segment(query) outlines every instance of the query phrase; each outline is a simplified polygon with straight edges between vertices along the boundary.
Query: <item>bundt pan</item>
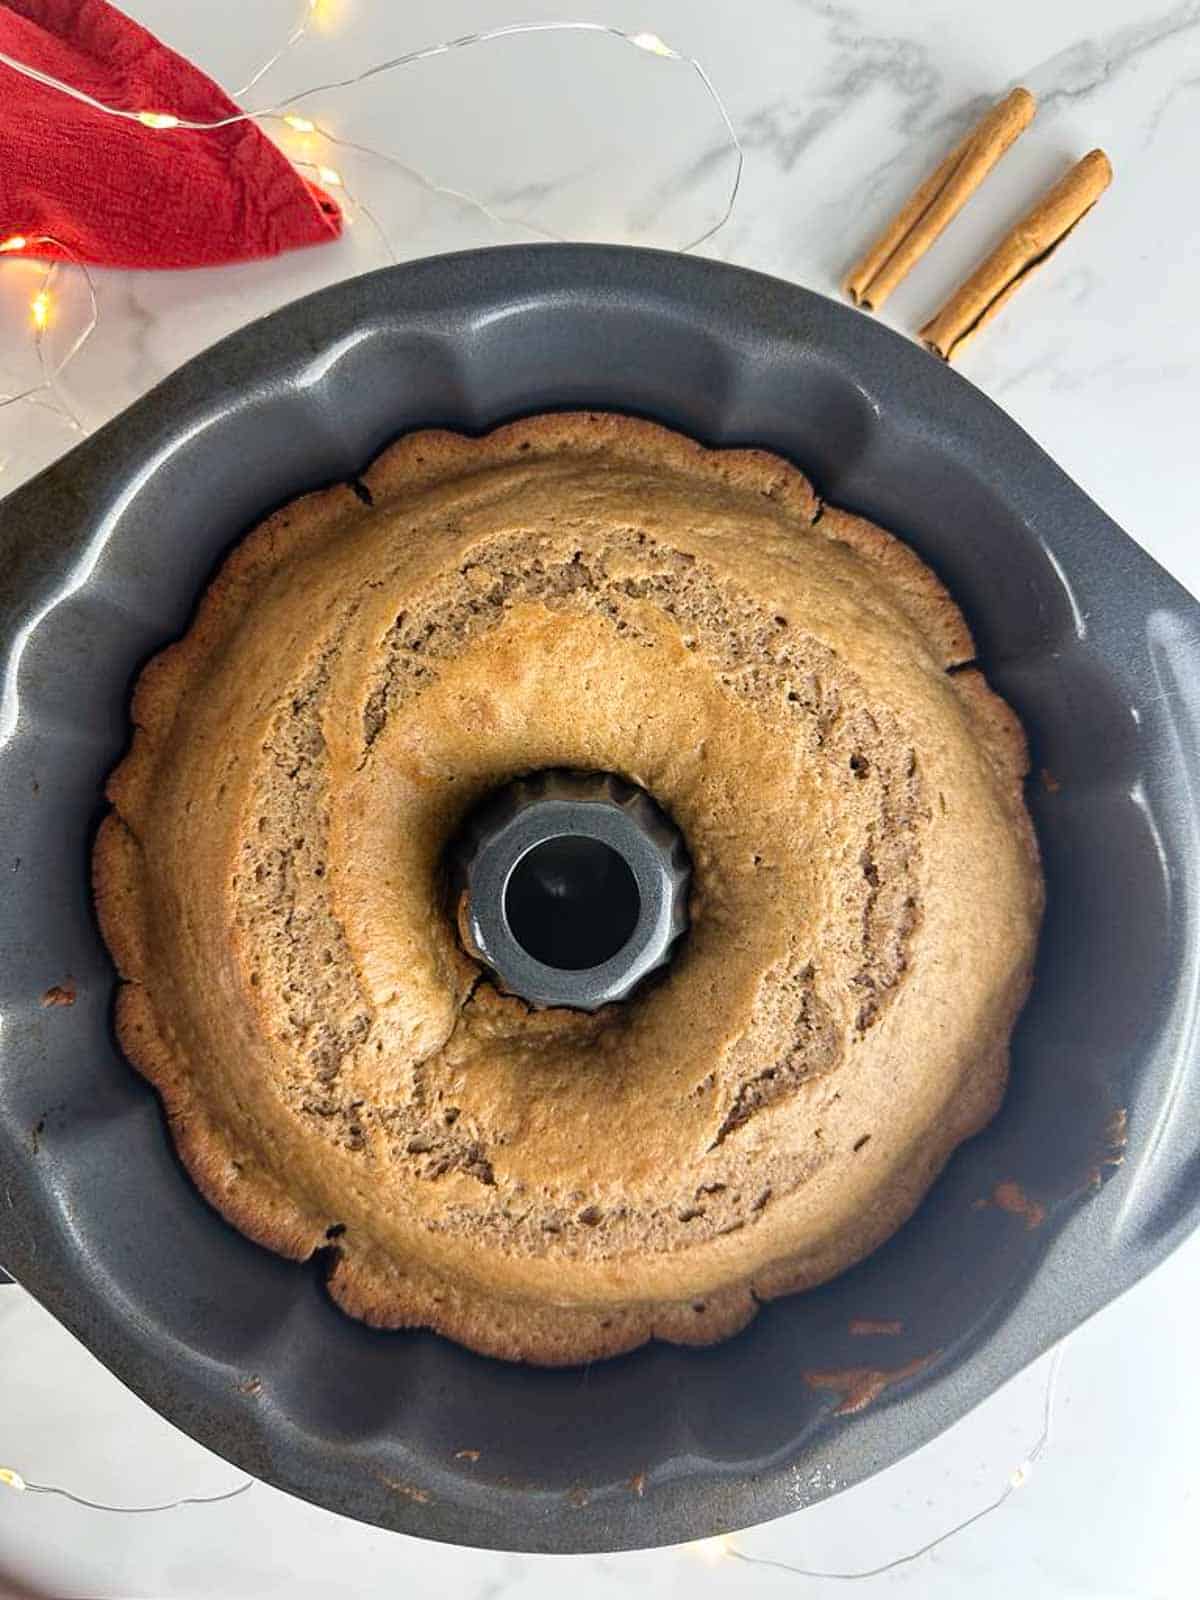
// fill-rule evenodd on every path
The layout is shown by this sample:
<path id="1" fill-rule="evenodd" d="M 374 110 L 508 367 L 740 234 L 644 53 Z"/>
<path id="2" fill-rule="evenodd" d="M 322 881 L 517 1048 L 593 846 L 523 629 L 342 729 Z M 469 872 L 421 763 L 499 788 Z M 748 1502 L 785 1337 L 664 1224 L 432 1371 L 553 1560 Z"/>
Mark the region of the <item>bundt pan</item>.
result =
<path id="1" fill-rule="evenodd" d="M 217 345 L 0 506 L 0 834 L 5 892 L 0 907 L 0 1262 L 151 1406 L 248 1472 L 345 1515 L 440 1540 L 523 1551 L 607 1551 L 706 1536 L 787 1513 L 864 1478 L 928 1440 L 1158 1262 L 1195 1225 L 1200 1208 L 1198 884 L 1200 880 L 1200 608 L 993 405 L 958 376 L 864 316 L 784 283 L 711 262 L 619 248 L 537 246 L 430 259 L 351 281 L 295 304 Z M 223 552 L 270 509 L 307 489 L 354 476 L 397 433 L 429 423 L 474 431 L 553 407 L 611 408 L 645 414 L 712 444 L 765 446 L 798 462 L 826 496 L 903 534 L 944 579 L 969 616 L 988 678 L 1022 715 L 1034 748 L 1029 798 L 1044 851 L 1049 901 L 1034 993 L 1017 1032 L 1010 1093 L 996 1122 L 961 1149 L 915 1218 L 872 1259 L 820 1290 L 765 1306 L 745 1333 L 707 1350 L 654 1345 L 587 1370 L 538 1370 L 484 1359 L 429 1333 L 378 1334 L 340 1314 L 324 1293 L 325 1261 L 291 1264 L 247 1242 L 205 1204 L 176 1161 L 154 1093 L 122 1060 L 110 1028 L 115 976 L 92 915 L 88 860 L 105 778 L 128 742 L 128 691 L 142 661 L 181 632 Z"/>

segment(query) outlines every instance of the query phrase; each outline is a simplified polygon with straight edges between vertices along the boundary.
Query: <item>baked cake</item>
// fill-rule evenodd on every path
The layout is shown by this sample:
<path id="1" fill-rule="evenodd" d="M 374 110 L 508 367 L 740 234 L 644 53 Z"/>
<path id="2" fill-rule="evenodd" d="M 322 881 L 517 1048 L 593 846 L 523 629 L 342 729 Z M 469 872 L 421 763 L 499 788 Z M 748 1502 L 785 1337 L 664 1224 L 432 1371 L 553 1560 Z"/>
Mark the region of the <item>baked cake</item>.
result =
<path id="1" fill-rule="evenodd" d="M 616 415 L 538 416 L 475 439 L 437 430 L 404 437 L 357 482 L 298 499 L 255 530 L 227 558 L 186 636 L 147 665 L 135 692 L 132 749 L 113 775 L 94 862 L 98 910 L 121 976 L 116 1022 L 124 1050 L 161 1093 L 178 1150 L 202 1193 L 245 1234 L 294 1259 L 331 1247 L 330 1291 L 346 1312 L 382 1327 L 426 1326 L 497 1357 L 557 1365 L 610 1356 L 653 1338 L 706 1344 L 742 1328 L 762 1300 L 819 1284 L 871 1252 L 909 1216 L 955 1147 L 994 1115 L 1005 1087 L 1010 1033 L 1029 986 L 1043 887 L 1022 789 L 1027 757 L 1019 723 L 974 667 L 969 629 L 941 584 L 904 543 L 822 501 L 797 469 L 759 450 L 708 450 L 664 428 Z M 620 774 L 649 792 L 682 832 L 693 865 L 689 930 L 661 978 L 598 1012 L 535 1008 L 500 990 L 458 939 L 443 855 L 467 814 L 503 783 L 547 768 Z"/>

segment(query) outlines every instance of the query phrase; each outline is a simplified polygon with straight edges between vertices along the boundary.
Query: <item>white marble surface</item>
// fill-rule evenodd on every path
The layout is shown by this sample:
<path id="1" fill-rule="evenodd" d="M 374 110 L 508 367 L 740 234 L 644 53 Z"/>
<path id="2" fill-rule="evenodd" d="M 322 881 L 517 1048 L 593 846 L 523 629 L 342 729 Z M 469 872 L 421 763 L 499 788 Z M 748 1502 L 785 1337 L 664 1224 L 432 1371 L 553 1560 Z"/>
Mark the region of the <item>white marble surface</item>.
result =
<path id="1" fill-rule="evenodd" d="M 541 0 L 510 10 L 492 0 L 323 0 L 328 18 L 248 98 L 257 107 L 307 85 L 346 76 L 405 49 L 500 21 L 569 15 L 654 31 L 708 65 L 746 145 L 746 172 L 734 218 L 704 249 L 826 291 L 908 186 L 985 99 L 1020 81 L 1040 93 L 1040 116 L 968 210 L 887 306 L 887 321 L 909 332 L 938 304 L 975 257 L 1071 157 L 1102 143 L 1117 168 L 1113 192 L 961 363 L 1123 526 L 1194 590 L 1200 590 L 1200 542 L 1194 538 L 1200 333 L 1192 302 L 1200 263 L 1195 154 L 1200 134 L 1200 1 L 1153 5 L 1144 0 L 1012 0 L 990 7 L 950 0 L 841 4 L 810 0 L 580 0 L 567 11 Z M 99 275 L 100 326 L 59 382 L 62 402 L 91 429 L 213 339 L 307 290 L 386 262 L 449 248 L 530 237 L 413 183 L 397 160 L 561 234 L 681 245 L 719 212 L 729 175 L 716 123 L 690 75 L 607 39 L 514 40 L 375 80 L 370 90 L 318 94 L 302 110 L 392 161 L 286 136 L 293 155 L 335 166 L 365 205 L 341 244 L 261 264 L 204 273 Z M 1193 1442 L 1200 1430 L 1200 1387 L 1193 1361 L 1200 1241 L 1070 1340 L 1055 1393 L 1053 1442 L 1025 1484 L 1001 1509 L 924 1557 L 858 1586 L 866 1594 L 1190 1597 L 1199 1560 Z M 361 1595 L 393 1586 L 496 1600 L 542 1600 L 569 1584 L 577 1596 L 833 1593 L 846 1588 L 702 1549 L 602 1558 L 519 1558 L 445 1549 L 358 1526 L 256 1485 L 235 1500 L 128 1518 L 0 1488 L 0 1587 L 62 1596 Z M 0 1463 L 94 1499 L 135 1504 L 236 1488 L 240 1476 L 145 1410 L 18 1289 L 0 1289 Z M 737 1552 L 795 1566 L 860 1571 L 900 1557 L 996 1498 L 1038 1434 L 1047 1377 L 1044 1361 L 914 1458 L 817 1508 L 735 1538 Z M 286 36 L 299 0 L 131 0 L 126 8 L 235 89 Z M 70 446 L 73 426 L 43 404 L 0 410 L 0 493 Z M 26 318 L 40 269 L 0 259 L 0 394 L 37 381 Z M 68 272 L 57 285 L 50 353 L 62 352 L 81 323 L 83 296 Z"/>

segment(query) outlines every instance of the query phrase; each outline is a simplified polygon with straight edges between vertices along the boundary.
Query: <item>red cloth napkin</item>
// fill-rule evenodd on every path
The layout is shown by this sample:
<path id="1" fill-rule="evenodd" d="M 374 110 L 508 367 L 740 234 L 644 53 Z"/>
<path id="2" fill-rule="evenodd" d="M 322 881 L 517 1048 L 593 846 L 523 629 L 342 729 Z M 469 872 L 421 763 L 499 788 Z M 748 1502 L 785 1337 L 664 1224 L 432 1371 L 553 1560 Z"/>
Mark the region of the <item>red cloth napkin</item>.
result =
<path id="1" fill-rule="evenodd" d="M 55 89 L 31 81 L 0 62 L 0 241 L 22 235 L 31 241 L 22 253 L 46 257 L 67 253 L 35 239 L 48 234 L 89 264 L 130 268 L 193 267 L 253 258 L 337 238 L 343 224 L 337 204 L 319 187 L 306 181 L 252 121 L 214 131 L 156 130 L 93 109 Z M 207 122 L 236 114 L 239 109 L 214 82 L 104 0 L 0 0 L 0 51 L 112 106 Z"/>

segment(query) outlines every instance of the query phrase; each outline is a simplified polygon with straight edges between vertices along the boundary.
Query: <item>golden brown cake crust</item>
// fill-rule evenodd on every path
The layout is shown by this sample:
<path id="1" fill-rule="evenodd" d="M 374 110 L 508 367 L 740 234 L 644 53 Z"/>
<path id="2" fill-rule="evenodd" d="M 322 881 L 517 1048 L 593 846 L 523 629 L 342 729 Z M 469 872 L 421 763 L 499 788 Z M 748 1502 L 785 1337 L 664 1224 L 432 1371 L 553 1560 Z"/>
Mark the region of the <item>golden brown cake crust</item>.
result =
<path id="1" fill-rule="evenodd" d="M 613 1355 L 653 1338 L 705 1344 L 738 1330 L 764 1299 L 821 1283 L 873 1250 L 911 1213 L 957 1144 L 988 1121 L 1003 1096 L 1010 1030 L 1028 989 L 1041 904 L 1041 872 L 1021 789 L 1027 761 L 1019 723 L 974 668 L 967 624 L 936 577 L 894 536 L 820 501 L 801 472 L 764 451 L 711 451 L 649 422 L 591 413 L 535 417 L 475 439 L 440 431 L 410 435 L 383 453 L 364 477 L 370 501 L 343 485 L 303 498 L 268 519 L 228 556 L 186 636 L 146 666 L 133 699 L 134 744 L 114 776 L 93 863 L 99 918 L 122 977 L 116 1021 L 124 1051 L 160 1092 L 182 1160 L 206 1197 L 245 1234 L 295 1259 L 337 1240 L 330 1290 L 347 1312 L 380 1326 L 430 1326 L 488 1355 L 559 1365 Z M 652 791 L 685 832 L 695 865 L 691 932 L 664 983 L 596 1016 L 529 1009 L 494 990 L 459 946 L 437 889 L 441 849 L 476 800 L 517 773 L 549 766 L 618 771 Z"/>

